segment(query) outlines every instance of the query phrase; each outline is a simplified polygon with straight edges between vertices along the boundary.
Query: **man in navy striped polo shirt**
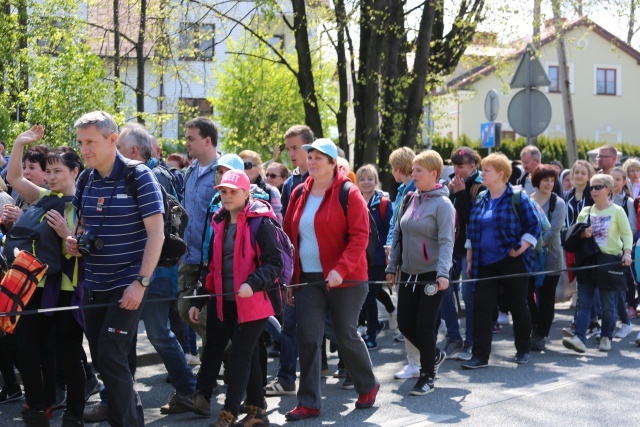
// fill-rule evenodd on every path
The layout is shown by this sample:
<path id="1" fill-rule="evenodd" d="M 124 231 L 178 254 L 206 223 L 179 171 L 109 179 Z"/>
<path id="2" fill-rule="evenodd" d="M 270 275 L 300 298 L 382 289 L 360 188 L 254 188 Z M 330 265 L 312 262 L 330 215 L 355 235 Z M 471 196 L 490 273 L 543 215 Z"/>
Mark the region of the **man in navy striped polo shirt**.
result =
<path id="1" fill-rule="evenodd" d="M 88 177 L 82 194 L 76 193 L 73 203 L 79 212 L 79 233 L 92 233 L 92 243 L 83 246 L 85 274 L 84 288 L 86 305 L 109 304 L 105 307 L 85 309 L 86 330 L 93 361 L 105 384 L 108 402 L 108 421 L 113 426 L 144 426 L 142 405 L 135 390 L 127 359 L 132 340 L 137 332 L 145 291 L 159 258 L 164 238 L 162 196 L 153 173 L 144 165 L 137 165 L 133 172 L 137 194 L 135 198 L 129 193 L 126 175 L 127 161 L 116 150 L 117 127 L 113 117 L 104 112 L 97 111 L 83 115 L 74 125 L 80 151 L 86 162 Z M 67 250 L 70 255 L 79 255 L 78 239 L 70 236 L 67 240 Z"/>

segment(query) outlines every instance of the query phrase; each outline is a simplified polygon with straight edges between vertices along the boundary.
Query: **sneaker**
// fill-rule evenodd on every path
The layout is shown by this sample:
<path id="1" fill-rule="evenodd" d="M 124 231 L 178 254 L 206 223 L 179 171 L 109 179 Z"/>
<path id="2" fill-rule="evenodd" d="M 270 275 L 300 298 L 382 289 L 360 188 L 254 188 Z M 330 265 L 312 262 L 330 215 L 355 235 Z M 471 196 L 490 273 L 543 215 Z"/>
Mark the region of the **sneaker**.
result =
<path id="1" fill-rule="evenodd" d="M 237 426 L 247 427 L 252 426 L 269 426 L 269 420 L 267 416 L 266 410 L 257 406 L 253 405 L 247 405 L 247 415 L 241 420 L 237 424 Z"/>
<path id="2" fill-rule="evenodd" d="M 376 336 L 380 334 L 381 331 L 385 328 L 386 324 L 383 322 L 378 321 L 378 327 L 376 332 Z"/>
<path id="3" fill-rule="evenodd" d="M 434 378 L 436 377 L 440 366 L 446 360 L 447 356 L 446 352 L 442 350 L 438 349 L 438 353 L 435 358 L 434 371 Z"/>
<path id="4" fill-rule="evenodd" d="M 637 318 L 638 316 L 638 314 L 636 308 L 632 306 L 629 306 L 627 309 L 627 314 L 629 318 L 630 319 Z"/>
<path id="5" fill-rule="evenodd" d="M 569 337 L 565 337 L 562 342 L 563 346 L 567 348 L 575 351 L 579 353 L 583 353 L 587 350 L 585 345 L 579 337 L 575 336 L 574 336 L 570 338 Z"/>
<path id="6" fill-rule="evenodd" d="M 617 338 L 622 338 L 620 339 L 626 338 L 629 334 L 633 332 L 633 328 L 631 324 L 622 324 L 619 330 L 615 333 L 614 337 Z"/>
<path id="7" fill-rule="evenodd" d="M 640 345 L 640 332 L 639 332 L 635 340 L 635 342 L 639 347 Z"/>
<path id="8" fill-rule="evenodd" d="M 404 366 L 402 370 L 394 374 L 394 379 L 402 379 L 419 378 L 420 374 L 420 369 L 417 365 L 412 363 L 408 363 L 408 364 Z"/>
<path id="9" fill-rule="evenodd" d="M 390 313 L 388 313 L 389 318 L 388 322 L 389 326 L 389 329 L 396 330 L 394 329 L 398 329 L 398 324 L 396 310 L 395 310 Z"/>
<path id="10" fill-rule="evenodd" d="M 434 389 L 434 379 L 429 377 L 425 374 L 421 374 L 418 380 L 412 389 L 408 394 L 415 396 L 422 396 L 431 393 Z"/>
<path id="11" fill-rule="evenodd" d="M 63 413 L 61 426 L 64 427 L 82 427 L 84 426 L 84 422 L 82 418 L 83 417 L 78 417 L 70 411 L 66 409 Z"/>
<path id="12" fill-rule="evenodd" d="M 340 368 L 331 376 L 334 378 L 345 378 L 347 375 L 347 370 L 344 368 Z"/>
<path id="13" fill-rule="evenodd" d="M 596 335 L 600 335 L 601 331 L 601 330 L 600 326 L 598 322 L 594 322 L 590 324 L 588 329 L 587 331 L 587 335 L 591 335 L 592 334 L 598 336 Z"/>
<path id="14" fill-rule="evenodd" d="M 96 375 L 92 375 L 87 378 L 85 389 L 85 402 L 88 401 L 91 396 L 97 394 L 101 389 L 103 385 Z"/>
<path id="15" fill-rule="evenodd" d="M 599 347 L 599 351 L 606 352 L 607 352 L 611 350 L 611 340 L 607 337 L 602 337 L 600 341 Z"/>
<path id="16" fill-rule="evenodd" d="M 380 383 L 377 383 L 375 387 L 369 392 L 364 394 L 360 394 L 355 404 L 355 409 L 367 409 L 373 407 L 376 399 L 377 394 L 380 388 Z"/>
<path id="17" fill-rule="evenodd" d="M 454 359 L 464 361 L 469 361 L 473 357 L 472 352 L 472 346 L 468 344 L 464 344 L 463 348 L 462 349 L 457 355 Z"/>
<path id="18" fill-rule="evenodd" d="M 447 359 L 453 359 L 456 354 L 460 352 L 463 348 L 463 341 L 461 340 L 453 340 L 447 339 L 447 343 L 444 349 L 444 351 L 447 355 Z"/>
<path id="19" fill-rule="evenodd" d="M 187 412 L 184 408 L 178 405 L 177 400 L 178 394 L 188 399 L 191 396 L 175 391 L 170 397 L 169 401 L 164 405 L 160 407 L 161 414 L 177 414 Z"/>
<path id="20" fill-rule="evenodd" d="M 533 335 L 531 338 L 531 350 L 534 351 L 542 351 L 546 349 L 546 346 L 545 339 L 537 335 Z"/>
<path id="21" fill-rule="evenodd" d="M 377 342 L 375 341 L 370 340 L 367 336 L 366 339 L 364 341 L 368 351 L 377 351 L 378 349 Z"/>
<path id="22" fill-rule="evenodd" d="M 357 331 L 357 333 L 361 336 L 365 336 L 367 331 L 367 330 L 366 326 L 358 326 Z"/>
<path id="23" fill-rule="evenodd" d="M 342 384 L 342 388 L 347 390 L 351 390 L 355 388 L 353 381 L 348 372 Z"/>
<path id="24" fill-rule="evenodd" d="M 320 414 L 320 409 L 307 408 L 299 405 L 293 409 L 287 412 L 285 415 L 286 420 L 291 421 L 297 421 L 302 420 L 307 418 L 318 417 Z"/>
<path id="25" fill-rule="evenodd" d="M 500 325 L 505 325 L 509 324 L 509 317 L 508 313 L 503 312 L 499 312 L 499 317 L 498 315 L 497 323 Z"/>
<path id="26" fill-rule="evenodd" d="M 278 378 L 270 383 L 264 387 L 265 391 L 265 395 L 269 396 L 296 395 L 296 387 L 295 383 L 289 384 L 283 382 Z"/>
<path id="27" fill-rule="evenodd" d="M 185 354 L 185 358 L 188 365 L 192 366 L 196 366 L 201 365 L 201 361 L 199 357 L 197 355 L 187 354 L 189 353 Z"/>
<path id="28" fill-rule="evenodd" d="M 45 412 L 46 411 L 38 411 L 31 409 L 27 409 L 23 415 L 23 420 L 26 426 L 33 427 L 50 427 L 49 418 Z"/>
<path id="29" fill-rule="evenodd" d="M 211 417 L 211 408 L 210 400 L 205 398 L 202 394 L 197 391 L 195 393 L 190 395 L 186 395 L 181 393 L 176 395 L 176 401 L 177 405 L 186 411 L 190 411 L 197 415 L 204 417 Z"/>
<path id="30" fill-rule="evenodd" d="M 502 329 L 501 325 L 494 321 L 492 331 L 494 334 L 501 333 L 502 331 Z"/>
<path id="31" fill-rule="evenodd" d="M 221 427 L 236 426 L 237 424 L 236 418 L 235 418 L 233 414 L 228 411 L 223 409 L 220 414 L 216 422 L 209 424 L 214 427 Z"/>
<path id="32" fill-rule="evenodd" d="M 85 422 L 95 423 L 102 422 L 107 420 L 108 409 L 106 405 L 100 403 L 87 410 L 83 414 L 83 418 Z"/>
<path id="33" fill-rule="evenodd" d="M 405 342 L 405 337 L 401 334 L 397 335 L 399 336 L 394 337 L 394 342 Z"/>
<path id="34" fill-rule="evenodd" d="M 575 322 L 571 322 L 569 326 L 565 328 L 563 328 L 561 332 L 564 337 L 571 338 L 575 336 Z"/>
<path id="35" fill-rule="evenodd" d="M 479 357 L 473 356 L 470 360 L 461 364 L 462 369 L 478 369 L 488 367 L 488 362 L 483 361 L 478 358 Z"/>
<path id="36" fill-rule="evenodd" d="M 517 352 L 514 359 L 515 363 L 520 364 L 527 364 L 529 361 L 529 353 Z"/>
<path id="37" fill-rule="evenodd" d="M 0 404 L 15 401 L 21 400 L 23 396 L 21 389 L 19 384 L 15 384 L 14 386 L 10 386 L 4 385 L 0 391 Z"/>

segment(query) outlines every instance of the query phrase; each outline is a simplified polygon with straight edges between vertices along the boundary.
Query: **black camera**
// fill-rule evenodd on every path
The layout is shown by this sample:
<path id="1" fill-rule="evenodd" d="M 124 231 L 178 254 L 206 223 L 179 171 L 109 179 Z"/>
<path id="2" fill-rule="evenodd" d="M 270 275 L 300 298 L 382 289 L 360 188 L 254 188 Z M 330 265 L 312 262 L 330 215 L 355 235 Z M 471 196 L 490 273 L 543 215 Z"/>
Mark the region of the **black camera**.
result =
<path id="1" fill-rule="evenodd" d="M 90 255 L 92 251 L 95 247 L 95 237 L 92 232 L 87 230 L 81 234 L 76 236 L 76 238 L 78 245 L 78 250 L 80 254 L 85 255 Z"/>

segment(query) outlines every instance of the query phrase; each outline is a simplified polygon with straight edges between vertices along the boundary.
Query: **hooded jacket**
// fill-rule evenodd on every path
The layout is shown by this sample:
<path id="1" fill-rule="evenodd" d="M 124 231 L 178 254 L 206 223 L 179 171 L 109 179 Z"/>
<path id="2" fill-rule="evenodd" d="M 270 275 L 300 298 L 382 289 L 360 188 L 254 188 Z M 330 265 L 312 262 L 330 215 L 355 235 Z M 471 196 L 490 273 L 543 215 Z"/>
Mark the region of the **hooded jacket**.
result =
<path id="1" fill-rule="evenodd" d="M 372 217 L 375 221 L 378 234 L 378 243 L 376 246 L 375 254 L 373 262 L 374 265 L 379 265 L 386 266 L 386 261 L 385 246 L 388 233 L 393 214 L 393 205 L 380 189 L 375 191 L 368 204 L 368 208 L 372 215 Z M 381 207 L 383 198 L 387 198 L 386 206 L 383 219 Z"/>
<path id="2" fill-rule="evenodd" d="M 391 246 L 389 263 L 386 272 L 391 274 L 395 273 L 396 267 L 400 266 L 402 272 L 413 275 L 436 271 L 438 277 L 444 277 L 448 278 L 452 264 L 453 249 L 455 237 L 455 211 L 449 197 L 449 192 L 447 188 L 439 184 L 434 189 L 426 192 L 418 191 L 412 194 L 405 210 L 397 213 L 400 217 L 398 224 L 394 229 L 393 242 Z"/>
<path id="3" fill-rule="evenodd" d="M 261 200 L 252 200 L 238 216 L 237 221 L 233 260 L 234 264 L 234 291 L 237 292 L 242 284 L 246 282 L 252 289 L 254 293 L 251 297 L 245 298 L 235 296 L 239 323 L 243 323 L 266 318 L 275 314 L 266 289 L 277 280 L 283 267 L 280 251 L 274 226 L 269 221 L 263 221 L 256 235 L 256 243 L 260 249 L 259 263 L 256 248 L 252 247 L 248 219 L 258 217 L 275 219 L 275 215 L 269 204 Z M 212 262 L 209 263 L 209 273 L 206 279 L 206 287 L 209 292 L 215 294 L 223 294 L 222 263 L 222 256 L 226 221 L 229 216 L 229 212 L 223 208 L 216 213 L 212 219 L 211 223 L 214 233 Z M 216 297 L 217 315 L 220 321 L 224 320 L 223 305 L 223 297 Z"/>
<path id="4" fill-rule="evenodd" d="M 343 184 L 349 180 L 344 174 L 335 171 L 333 181 L 326 190 L 324 197 L 315 215 L 314 223 L 323 273 L 326 278 L 330 270 L 336 270 L 345 281 L 354 281 L 354 283 L 343 283 L 338 287 L 348 287 L 357 285 L 356 281 L 368 281 L 366 250 L 369 239 L 369 219 L 366 203 L 357 186 L 352 185 L 349 192 L 347 215 L 345 215 L 339 199 L 339 194 Z M 284 224 L 284 230 L 290 238 L 295 248 L 294 271 L 292 283 L 300 283 L 299 234 L 300 221 L 307 200 L 314 182 L 313 178 L 309 177 L 302 186 L 302 190 L 295 189 L 292 193 L 285 217 Z"/>

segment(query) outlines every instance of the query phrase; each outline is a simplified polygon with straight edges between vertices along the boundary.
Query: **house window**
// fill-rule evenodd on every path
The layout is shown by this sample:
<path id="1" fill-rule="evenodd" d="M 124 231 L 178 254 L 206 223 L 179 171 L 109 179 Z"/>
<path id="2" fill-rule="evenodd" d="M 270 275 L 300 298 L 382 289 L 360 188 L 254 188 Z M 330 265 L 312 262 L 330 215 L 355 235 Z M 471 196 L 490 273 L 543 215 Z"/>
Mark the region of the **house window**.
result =
<path id="1" fill-rule="evenodd" d="M 202 23 L 182 23 L 181 26 L 179 41 L 181 57 L 188 60 L 210 60 L 214 57 L 215 35 L 215 25 Z"/>
<path id="2" fill-rule="evenodd" d="M 178 107 L 179 108 L 178 117 L 179 126 L 178 131 L 178 138 L 183 139 L 186 132 L 185 127 L 185 123 L 192 118 L 204 116 L 213 116 L 213 109 L 209 101 L 204 98 L 181 98 Z"/>
<path id="3" fill-rule="evenodd" d="M 617 79 L 617 69 L 597 68 L 596 73 L 596 94 L 601 95 L 616 95 Z"/>
<path id="4" fill-rule="evenodd" d="M 559 67 L 557 66 L 549 66 L 548 69 L 548 75 L 551 82 L 549 86 L 548 91 L 551 93 L 556 93 L 560 92 L 559 79 Z"/>
<path id="5" fill-rule="evenodd" d="M 513 131 L 512 131 L 505 130 L 501 131 L 501 140 L 504 141 L 508 139 L 508 140 L 515 141 L 516 137 L 516 133 Z"/>

